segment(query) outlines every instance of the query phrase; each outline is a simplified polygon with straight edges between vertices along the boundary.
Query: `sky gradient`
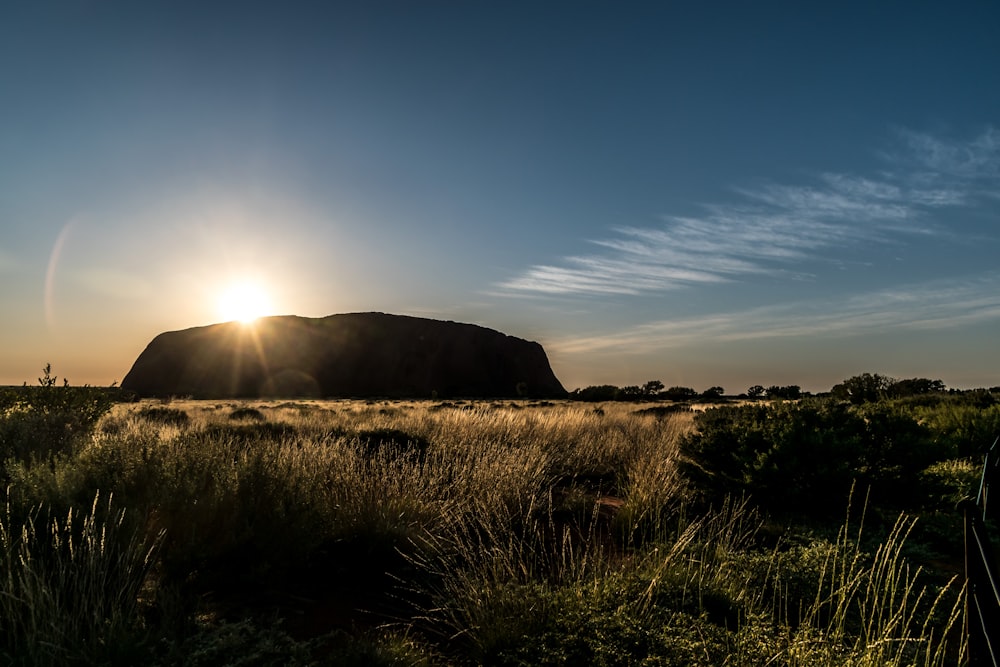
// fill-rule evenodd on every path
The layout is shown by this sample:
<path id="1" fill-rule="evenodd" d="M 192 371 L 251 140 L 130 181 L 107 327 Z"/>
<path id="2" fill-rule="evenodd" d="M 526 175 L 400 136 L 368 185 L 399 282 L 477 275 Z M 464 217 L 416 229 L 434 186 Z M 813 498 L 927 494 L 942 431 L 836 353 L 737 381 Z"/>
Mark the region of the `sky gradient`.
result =
<path id="1" fill-rule="evenodd" d="M 1000 7 L 994 3 L 751 3 L 487 2 L 144 3 L 45 0 L 0 6 L 0 385 L 33 382 L 46 362 L 75 384 L 119 381 L 155 334 L 220 321 L 219 294 L 246 279 L 266 287 L 276 314 L 317 315 L 377 311 L 471 322 L 542 343 L 563 385 L 641 384 L 647 380 L 738 393 L 753 384 L 796 384 L 817 392 L 860 372 L 940 379 L 952 387 L 1000 386 L 1000 85 Z"/>

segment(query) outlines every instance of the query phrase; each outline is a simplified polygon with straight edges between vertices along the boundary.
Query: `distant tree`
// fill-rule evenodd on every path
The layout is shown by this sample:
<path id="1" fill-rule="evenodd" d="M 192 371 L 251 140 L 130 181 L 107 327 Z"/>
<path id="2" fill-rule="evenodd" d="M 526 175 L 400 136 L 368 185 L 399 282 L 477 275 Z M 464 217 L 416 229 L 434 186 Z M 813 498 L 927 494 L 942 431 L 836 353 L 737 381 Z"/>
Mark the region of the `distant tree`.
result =
<path id="1" fill-rule="evenodd" d="M 656 396 L 658 394 L 664 389 L 664 384 L 658 380 L 649 380 L 642 387 L 642 392 L 645 396 L 650 397 Z"/>
<path id="2" fill-rule="evenodd" d="M 958 392 L 958 400 L 960 404 L 973 406 L 979 409 L 985 409 L 997 404 L 999 400 L 996 395 L 984 388 L 977 388 Z"/>
<path id="3" fill-rule="evenodd" d="M 879 401 L 887 396 L 888 389 L 896 382 L 892 378 L 880 374 L 865 373 L 849 378 L 831 388 L 831 395 L 835 398 L 848 401 L 854 404 L 860 404 Z"/>
<path id="4" fill-rule="evenodd" d="M 720 386 L 714 386 L 707 389 L 701 394 L 701 398 L 705 400 L 715 400 L 721 398 L 724 394 L 724 388 Z"/>
<path id="5" fill-rule="evenodd" d="M 800 385 L 787 385 L 781 388 L 785 398 L 791 400 L 795 400 L 800 399 L 803 395 Z"/>
<path id="6" fill-rule="evenodd" d="M 617 386 L 611 385 L 599 385 L 597 386 L 590 386 L 583 388 L 579 388 L 570 393 L 569 399 L 588 402 L 597 402 L 618 400 L 621 391 Z"/>
<path id="7" fill-rule="evenodd" d="M 684 401 L 691 400 L 697 397 L 698 393 L 694 389 L 689 387 L 673 386 L 663 391 L 662 396 L 668 400 L 679 401 Z"/>
<path id="8" fill-rule="evenodd" d="M 621 388 L 619 395 L 619 400 L 632 401 L 638 400 L 644 396 L 642 389 L 636 385 L 629 385 Z"/>
<path id="9" fill-rule="evenodd" d="M 747 393 L 747 397 L 754 399 L 758 399 L 762 397 L 765 393 L 765 389 L 762 385 L 754 385 L 748 388 Z"/>
<path id="10" fill-rule="evenodd" d="M 801 388 L 797 385 L 789 385 L 785 386 L 773 385 L 768 387 L 765 391 L 766 396 L 770 399 L 791 400 L 796 400 L 802 397 Z"/>
<path id="11" fill-rule="evenodd" d="M 893 381 L 886 389 L 887 395 L 893 398 L 899 398 L 911 396 L 945 392 L 946 387 L 943 381 L 924 378 L 912 378 Z"/>

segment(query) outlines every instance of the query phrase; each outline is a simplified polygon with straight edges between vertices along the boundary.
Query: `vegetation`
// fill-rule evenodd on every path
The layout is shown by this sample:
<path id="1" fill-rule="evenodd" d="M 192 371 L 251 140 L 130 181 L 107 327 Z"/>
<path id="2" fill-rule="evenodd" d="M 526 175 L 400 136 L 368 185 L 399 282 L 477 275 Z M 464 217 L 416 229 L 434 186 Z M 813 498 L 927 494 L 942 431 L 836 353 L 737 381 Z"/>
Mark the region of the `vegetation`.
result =
<path id="1" fill-rule="evenodd" d="M 691 410 L 693 400 L 721 399 L 722 388 L 686 392 L 651 381 L 637 389 L 648 405 L 613 400 L 596 407 L 575 402 L 146 402 L 112 405 L 108 390 L 58 386 L 47 369 L 40 386 L 11 390 L 0 402 L 0 469 L 7 491 L 0 523 L 0 661 L 5 664 L 298 665 L 952 665 L 963 660 L 960 518 L 952 507 L 975 485 L 979 453 L 1000 426 L 1000 409 L 989 397 L 934 390 L 898 396 L 886 391 L 865 402 L 836 396 L 765 402 L 763 387 L 749 399 Z M 679 409 L 662 394 L 685 394 Z"/>
<path id="2" fill-rule="evenodd" d="M 711 386 L 699 393 L 694 388 L 683 386 L 673 386 L 666 388 L 660 380 L 651 380 L 641 386 L 631 385 L 620 387 L 613 385 L 598 385 L 575 389 L 567 395 L 570 400 L 593 402 L 616 401 L 640 401 L 661 400 L 679 402 L 689 402 L 698 401 L 714 403 L 724 400 L 725 389 L 720 386 Z M 804 396 L 799 385 L 773 385 L 766 388 L 761 385 L 752 385 L 741 398 L 761 398 L 795 400 Z"/>
<path id="3" fill-rule="evenodd" d="M 894 406 L 880 405 L 857 409 L 845 402 L 813 401 L 801 403 L 754 404 L 724 407 L 701 414 L 696 421 L 697 430 L 681 438 L 682 472 L 694 483 L 695 491 L 706 501 L 716 501 L 728 494 L 751 496 L 770 511 L 794 510 L 797 514 L 828 518 L 843 510 L 843 500 L 855 483 L 879 505 L 900 509 L 921 509 L 920 474 L 932 464 L 955 458 L 956 452 L 944 442 L 933 443 L 931 431 Z"/>

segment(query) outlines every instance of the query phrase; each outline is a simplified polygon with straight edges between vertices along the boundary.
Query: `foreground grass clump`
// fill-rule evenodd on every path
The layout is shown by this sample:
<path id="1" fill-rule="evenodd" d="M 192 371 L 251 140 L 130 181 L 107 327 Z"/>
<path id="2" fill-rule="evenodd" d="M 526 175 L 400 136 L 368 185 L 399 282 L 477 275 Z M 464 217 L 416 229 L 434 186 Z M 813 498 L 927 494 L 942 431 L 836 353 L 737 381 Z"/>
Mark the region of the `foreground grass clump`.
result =
<path id="1" fill-rule="evenodd" d="M 437 566 L 441 582 L 421 626 L 448 637 L 458 658 L 471 659 L 472 664 L 505 665 L 626 665 L 639 663 L 665 665 L 939 665 L 950 664 L 962 643 L 942 641 L 942 634 L 956 633 L 961 606 L 954 583 L 928 588 L 918 567 L 912 569 L 899 555 L 913 519 L 900 518 L 885 543 L 873 555 L 859 548 L 861 530 L 854 536 L 844 523 L 835 541 L 817 540 L 805 546 L 782 545 L 769 551 L 759 549 L 760 517 L 745 504 L 726 506 L 650 543 L 626 557 L 609 553 L 598 539 L 575 544 L 567 531 L 552 541 L 543 527 L 530 538 L 487 549 L 464 535 L 454 537 Z"/>
<path id="2" fill-rule="evenodd" d="M 86 664 L 255 664 L 937 665 L 954 664 L 962 654 L 959 586 L 943 572 L 928 572 L 908 555 L 921 520 L 899 512 L 941 512 L 969 477 L 971 465 L 953 454 L 939 456 L 941 438 L 931 426 L 912 427 L 903 409 L 842 406 L 723 408 L 702 413 L 620 404 L 531 403 L 310 401 L 294 403 L 178 401 L 115 406 L 56 452 L 27 436 L 24 449 L 8 450 L 2 468 L 10 490 L 3 529 L 3 592 L 2 655 L 19 664 L 65 664 L 73 651 Z M 822 488 L 831 495 L 806 523 L 775 513 L 774 493 L 787 502 Z M 842 521 L 853 483 L 870 485 L 872 525 L 864 531 Z M 804 477 L 808 460 L 797 448 L 815 446 L 853 453 L 847 464 Z M 901 480 L 927 491 L 911 505 L 882 502 Z M 7 428 L 26 429 L 28 411 L 7 409 Z M 858 433 L 880 446 L 875 453 L 861 451 Z M 734 452 L 759 463 L 730 460 Z M 101 596 L 87 581 L 105 583 Z M 935 539 L 947 540 L 946 524 Z"/>
<path id="3" fill-rule="evenodd" d="M 154 561 L 160 535 L 146 537 L 126 520 L 125 510 L 115 509 L 109 496 L 106 501 L 97 495 L 88 511 L 71 510 L 64 516 L 52 516 L 40 507 L 30 509 L 24 517 L 16 517 L 8 502 L 4 516 L 0 516 L 0 644 L 0 655 L 5 656 L 5 664 L 92 664 L 133 659 L 146 633 L 139 619 L 139 596 Z"/>

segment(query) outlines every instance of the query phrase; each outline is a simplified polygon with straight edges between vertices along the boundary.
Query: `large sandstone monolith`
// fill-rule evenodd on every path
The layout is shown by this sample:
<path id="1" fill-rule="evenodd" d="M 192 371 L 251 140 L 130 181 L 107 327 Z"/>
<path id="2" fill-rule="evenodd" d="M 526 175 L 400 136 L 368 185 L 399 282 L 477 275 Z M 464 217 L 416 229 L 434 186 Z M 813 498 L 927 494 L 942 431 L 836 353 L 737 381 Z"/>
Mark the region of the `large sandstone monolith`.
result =
<path id="1" fill-rule="evenodd" d="M 475 325 L 378 313 L 350 313 L 318 318 L 282 316 L 262 318 L 249 325 L 233 322 L 164 333 L 155 337 L 135 362 L 120 386 L 141 396 L 189 396 L 197 398 L 274 397 L 370 397 L 407 398 L 446 397 L 491 398 L 526 396 L 543 398 L 562 397 L 566 392 L 552 371 L 542 345 Z"/>

